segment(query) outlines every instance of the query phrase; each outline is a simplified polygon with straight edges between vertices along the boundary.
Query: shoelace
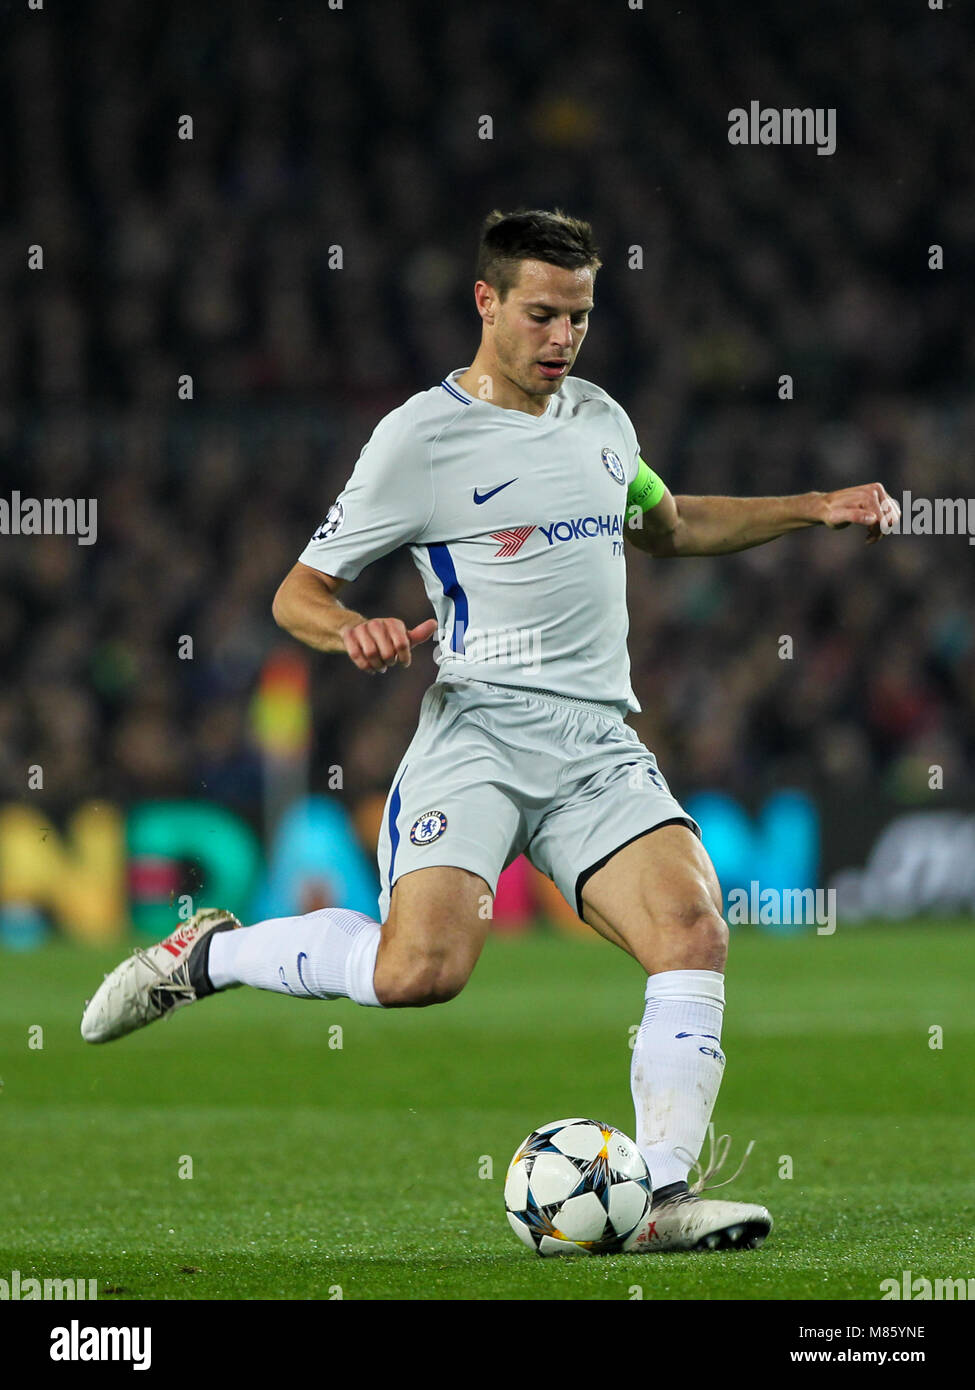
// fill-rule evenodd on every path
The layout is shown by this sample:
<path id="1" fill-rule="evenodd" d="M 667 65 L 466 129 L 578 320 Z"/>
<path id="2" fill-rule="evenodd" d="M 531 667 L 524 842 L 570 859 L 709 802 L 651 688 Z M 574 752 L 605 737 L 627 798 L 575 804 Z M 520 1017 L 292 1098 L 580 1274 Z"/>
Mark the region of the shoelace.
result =
<path id="1" fill-rule="evenodd" d="M 706 1190 L 715 1190 L 731 1183 L 742 1173 L 755 1143 L 754 1139 L 749 1141 L 740 1164 L 733 1174 L 719 1183 L 710 1184 L 709 1180 L 721 1170 L 725 1163 L 732 1141 L 730 1135 L 724 1134 L 715 1140 L 715 1127 L 712 1121 L 708 1126 L 709 1153 L 706 1165 L 702 1165 L 699 1157 L 695 1158 L 685 1149 L 679 1147 L 674 1149 L 675 1153 L 687 1158 L 692 1170 L 697 1170 L 697 1175 L 694 1182 L 690 1184 L 687 1196 L 699 1196 Z"/>
<path id="2" fill-rule="evenodd" d="M 149 987 L 150 995 L 159 992 L 169 993 L 175 997 L 180 995 L 191 999 L 195 998 L 195 991 L 185 976 L 186 960 L 177 966 L 173 976 L 169 977 L 148 954 L 143 948 L 135 948 L 133 954 L 158 977 L 160 983 Z M 181 981 L 177 977 L 182 970 L 184 977 Z"/>
<path id="3" fill-rule="evenodd" d="M 172 977 L 168 976 L 147 953 L 144 949 L 136 947 L 133 954 L 156 975 L 160 983 L 149 987 L 150 998 L 155 993 L 166 993 L 172 996 L 174 1004 L 181 995 L 184 1000 L 193 1001 L 197 998 L 195 989 L 189 981 L 188 970 L 189 955 L 175 968 Z M 208 909 L 194 917 L 193 921 L 199 920 L 204 924 L 212 919 L 214 923 L 225 920 L 231 921 L 238 929 L 242 924 L 233 913 Z"/>

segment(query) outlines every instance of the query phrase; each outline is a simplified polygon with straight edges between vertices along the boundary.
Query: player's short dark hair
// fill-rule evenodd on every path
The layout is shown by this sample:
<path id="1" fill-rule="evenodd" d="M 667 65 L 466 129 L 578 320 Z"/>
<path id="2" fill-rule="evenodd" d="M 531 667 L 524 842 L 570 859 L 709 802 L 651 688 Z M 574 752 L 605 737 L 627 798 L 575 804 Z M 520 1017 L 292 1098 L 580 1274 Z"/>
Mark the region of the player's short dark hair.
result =
<path id="1" fill-rule="evenodd" d="M 590 268 L 594 274 L 601 264 L 590 224 L 558 210 L 521 210 L 506 214 L 494 209 L 484 221 L 477 257 L 476 278 L 492 285 L 503 301 L 517 281 L 519 261 L 534 259 L 568 269 Z"/>

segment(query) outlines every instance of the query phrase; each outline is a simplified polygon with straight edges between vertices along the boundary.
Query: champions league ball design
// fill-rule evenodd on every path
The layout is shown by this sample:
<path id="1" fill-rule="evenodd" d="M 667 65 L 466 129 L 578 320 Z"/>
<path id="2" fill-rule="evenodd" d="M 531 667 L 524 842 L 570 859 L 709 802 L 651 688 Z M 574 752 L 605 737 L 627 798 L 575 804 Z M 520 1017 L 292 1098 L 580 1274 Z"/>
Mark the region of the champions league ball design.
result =
<path id="1" fill-rule="evenodd" d="M 508 1169 L 504 1192 L 508 1221 L 521 1240 L 540 1255 L 619 1253 L 649 1212 L 652 1196 L 652 1181 L 644 1159 L 633 1141 L 610 1125 L 586 1119 L 565 1119 L 547 1124 L 532 1133 L 517 1150 Z"/>
<path id="2" fill-rule="evenodd" d="M 312 541 L 327 540 L 336 534 L 344 522 L 344 508 L 342 502 L 335 502 L 329 510 L 325 519 L 313 534 Z"/>

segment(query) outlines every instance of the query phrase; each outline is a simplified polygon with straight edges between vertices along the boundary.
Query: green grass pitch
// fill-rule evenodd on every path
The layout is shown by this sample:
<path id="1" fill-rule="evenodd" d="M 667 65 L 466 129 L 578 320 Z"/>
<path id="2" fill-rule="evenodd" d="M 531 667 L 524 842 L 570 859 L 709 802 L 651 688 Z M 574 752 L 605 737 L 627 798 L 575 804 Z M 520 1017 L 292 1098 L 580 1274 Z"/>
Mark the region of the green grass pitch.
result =
<path id="1" fill-rule="evenodd" d="M 628 1081 L 630 1027 L 641 1019 L 644 978 L 630 959 L 604 942 L 568 939 L 548 931 L 490 941 L 470 984 L 457 1001 L 427 1010 L 382 1012 L 239 989 L 125 1039 L 99 1048 L 83 1044 L 77 1029 L 84 1000 L 120 956 L 56 943 L 32 954 L 0 956 L 0 1163 L 4 1176 L 0 1275 L 95 1279 L 104 1299 L 372 1299 L 628 1299 L 685 1300 L 880 1299 L 880 1281 L 908 1270 L 931 1279 L 975 1277 L 971 1167 L 975 1143 L 975 930 L 964 923 L 839 929 L 834 936 L 775 937 L 734 928 L 724 1035 L 728 1064 L 714 1119 L 734 1137 L 733 1161 L 752 1137 L 757 1143 L 745 1172 L 725 1194 L 767 1203 L 777 1227 L 759 1252 L 540 1260 L 519 1244 L 505 1220 L 502 1195 L 506 1165 L 517 1144 L 536 1124 L 583 1114 L 634 1130 Z"/>

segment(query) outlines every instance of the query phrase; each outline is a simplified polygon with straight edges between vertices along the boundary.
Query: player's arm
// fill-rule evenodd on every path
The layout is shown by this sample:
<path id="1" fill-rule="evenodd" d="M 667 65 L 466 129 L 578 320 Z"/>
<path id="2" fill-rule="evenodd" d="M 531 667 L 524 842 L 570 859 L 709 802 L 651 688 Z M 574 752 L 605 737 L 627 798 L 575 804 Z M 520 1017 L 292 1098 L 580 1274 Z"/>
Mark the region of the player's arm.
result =
<path id="1" fill-rule="evenodd" d="M 820 524 L 836 530 L 855 523 L 867 527 L 867 543 L 872 543 L 895 524 L 900 510 L 881 484 L 875 483 L 829 492 L 814 492 L 788 497 L 739 498 L 715 496 L 674 496 L 641 459 L 636 479 L 629 489 L 626 535 L 636 547 L 658 558 L 731 553 L 763 544 L 792 531 Z"/>
<path id="2" fill-rule="evenodd" d="M 276 623 L 317 652 L 345 652 L 359 669 L 369 672 L 382 671 L 395 664 L 410 666 L 412 647 L 429 639 L 437 629 L 436 619 L 428 619 L 410 630 L 400 618 L 368 618 L 344 606 L 337 596 L 346 583 L 354 580 L 366 566 L 419 538 L 434 508 L 429 427 L 417 426 L 413 411 L 402 406 L 381 420 L 364 448 L 346 485 L 279 588 L 271 607 Z"/>
<path id="3" fill-rule="evenodd" d="M 436 629 L 436 619 L 429 619 L 410 630 L 399 618 L 367 619 L 342 604 L 337 597 L 345 581 L 298 562 L 282 582 L 273 600 L 272 613 L 277 624 L 307 646 L 322 652 L 345 652 L 360 670 L 381 672 L 394 663 L 410 666 L 412 647 L 427 640 Z"/>

